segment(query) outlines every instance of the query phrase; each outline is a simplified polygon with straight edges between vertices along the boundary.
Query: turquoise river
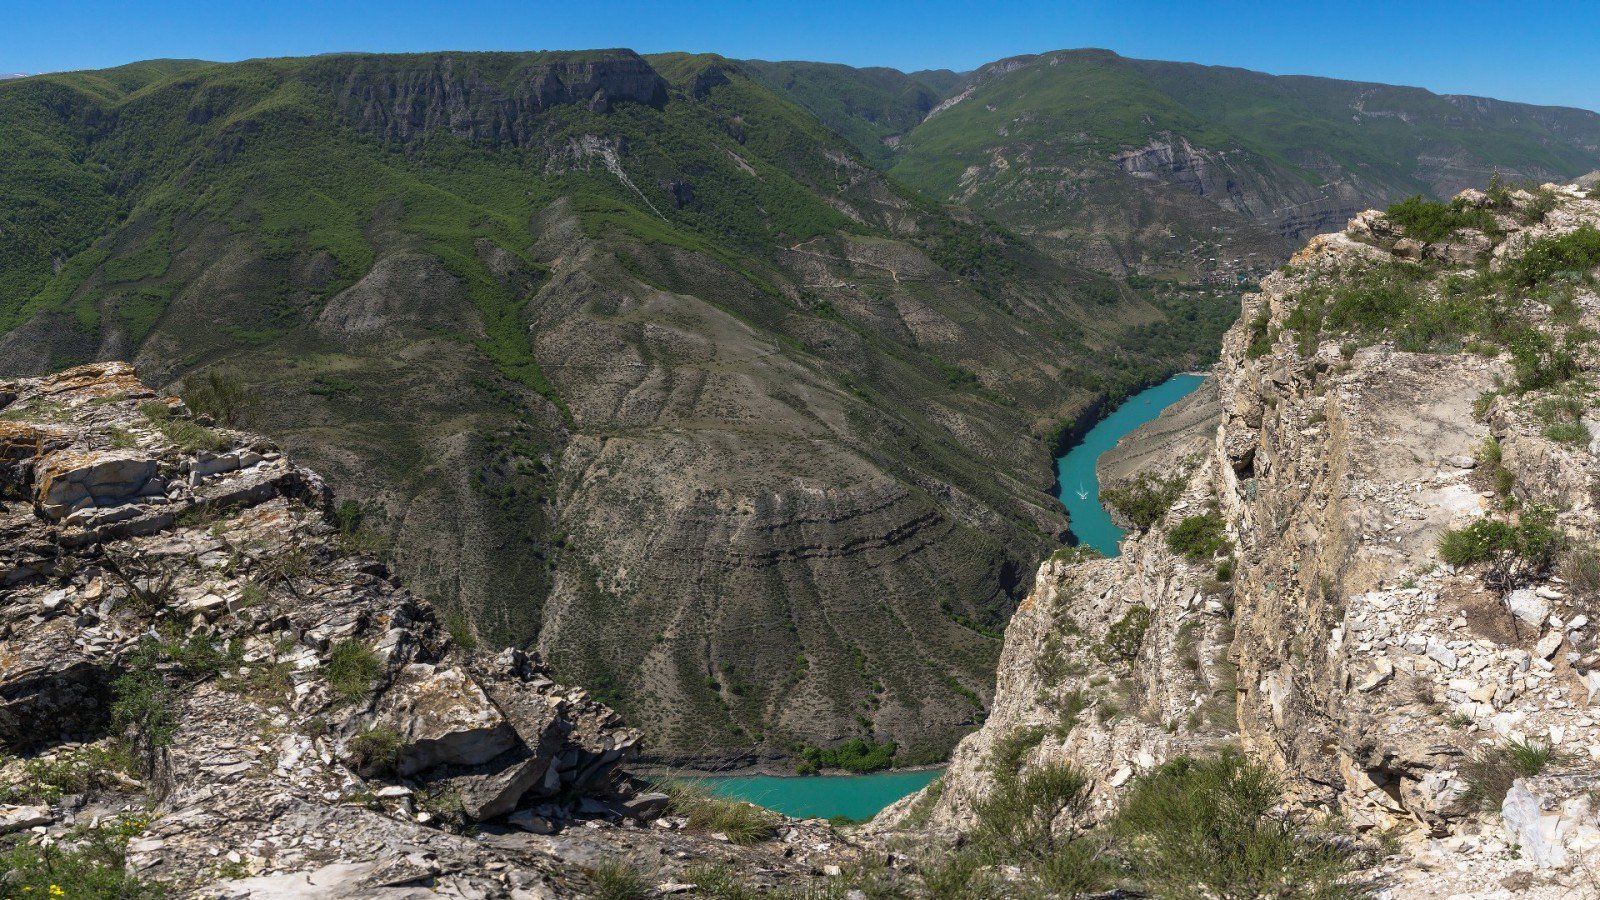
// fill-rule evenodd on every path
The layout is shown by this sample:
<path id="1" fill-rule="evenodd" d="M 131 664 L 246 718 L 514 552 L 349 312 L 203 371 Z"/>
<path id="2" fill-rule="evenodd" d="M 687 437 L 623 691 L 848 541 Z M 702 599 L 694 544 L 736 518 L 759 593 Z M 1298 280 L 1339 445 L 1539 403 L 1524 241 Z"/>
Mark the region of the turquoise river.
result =
<path id="1" fill-rule="evenodd" d="M 1098 549 L 1107 556 L 1116 556 L 1123 531 L 1114 524 L 1099 502 L 1096 466 L 1100 454 L 1114 446 L 1122 437 L 1198 387 L 1204 379 L 1196 375 L 1179 375 L 1134 395 L 1089 430 L 1081 440 L 1056 460 L 1060 498 L 1069 513 L 1072 531 L 1078 542 Z M 891 803 L 924 787 L 941 773 L 936 769 L 847 776 L 731 776 L 696 779 L 699 784 L 714 794 L 755 803 L 790 816 L 803 818 L 844 816 L 858 820 L 869 818 Z"/>

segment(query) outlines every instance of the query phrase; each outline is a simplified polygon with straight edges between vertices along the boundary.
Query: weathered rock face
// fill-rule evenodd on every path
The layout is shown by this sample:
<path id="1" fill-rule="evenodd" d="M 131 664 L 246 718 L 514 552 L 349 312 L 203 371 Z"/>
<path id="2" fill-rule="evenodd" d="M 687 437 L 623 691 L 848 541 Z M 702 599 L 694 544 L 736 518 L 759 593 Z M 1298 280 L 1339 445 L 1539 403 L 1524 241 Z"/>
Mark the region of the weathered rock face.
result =
<path id="1" fill-rule="evenodd" d="M 667 102 L 667 85 L 647 62 L 629 50 L 598 54 L 430 54 L 414 58 L 412 65 L 396 66 L 392 57 L 352 55 L 332 57 L 313 66 L 303 76 L 308 83 L 334 90 L 340 111 L 361 130 L 402 143 L 436 130 L 471 139 L 525 147 L 545 139 L 537 116 L 552 106 L 574 104 L 604 113 L 620 100 L 657 106 Z"/>
<path id="2" fill-rule="evenodd" d="M 771 880 L 809 878 L 818 849 L 837 845 L 822 826 L 785 825 L 786 857 L 679 833 L 681 818 L 628 828 L 663 815 L 664 797 L 645 793 L 619 768 L 633 757 L 640 737 L 603 705 L 550 679 L 538 660 L 518 650 L 480 654 L 455 642 L 429 606 L 390 580 L 382 563 L 344 550 L 351 539 L 328 524 L 329 493 L 321 479 L 258 437 L 196 423 L 177 399 L 157 397 L 124 363 L 107 363 L 1 385 L 8 449 L 0 480 L 0 740 L 0 835 L 30 829 L 27 840 L 71 840 L 70 828 L 134 808 L 149 824 L 127 844 L 129 867 L 186 895 L 213 897 L 383 896 L 556 897 L 589 894 L 586 867 L 618 860 L 665 877 L 695 862 L 728 863 Z M 107 763 L 94 770 L 87 793 L 45 794 L 46 803 L 7 804 L 9 792 L 38 778 L 35 770 L 115 745 L 137 756 L 125 773 Z M 477 839 L 445 826 L 468 823 L 480 831 Z"/>
<path id="3" fill-rule="evenodd" d="M 1401 230 L 1377 213 L 1363 213 L 1347 232 L 1319 237 L 1246 301 L 1240 323 L 1229 333 L 1215 378 L 1222 413 L 1205 463 L 1192 471 L 1179 505 L 1147 535 L 1128 539 L 1118 559 L 1046 564 L 1009 631 L 993 718 L 959 748 L 931 817 L 937 826 L 968 826 L 971 800 L 994 787 L 988 765 L 1000 742 L 1038 724 L 1053 727 L 1022 760 L 1024 766 L 1068 759 L 1090 775 L 1103 809 L 1123 780 L 1175 753 L 1202 751 L 1229 737 L 1282 773 L 1291 803 L 1336 812 L 1359 830 L 1400 834 L 1409 851 L 1383 874 L 1399 896 L 1439 897 L 1544 884 L 1576 889 L 1597 850 L 1600 820 L 1585 792 L 1600 770 L 1600 654 L 1594 653 L 1595 585 L 1534 566 L 1499 576 L 1480 565 L 1458 568 L 1440 562 L 1439 541 L 1447 531 L 1483 521 L 1520 522 L 1549 507 L 1574 552 L 1589 548 L 1600 531 L 1594 446 L 1549 428 L 1551 409 L 1580 422 L 1592 418 L 1584 390 L 1598 361 L 1590 344 L 1574 343 L 1575 376 L 1566 386 L 1507 389 L 1517 377 L 1507 356 L 1402 352 L 1383 342 L 1363 348 L 1337 335 L 1304 346 L 1289 317 L 1308 290 L 1338 289 L 1343 280 L 1401 257 L 1433 261 L 1423 280 L 1459 277 L 1461 261 L 1508 266 L 1536 241 L 1600 222 L 1600 202 L 1554 188 L 1543 218 L 1499 212 L 1501 237 L 1484 247 L 1481 232 L 1460 232 L 1447 241 L 1409 247 Z M 1203 504 L 1217 508 L 1235 549 L 1228 604 L 1206 602 L 1203 573 L 1167 548 L 1162 533 Z M 1545 774 L 1517 779 L 1498 811 L 1481 811 L 1470 792 L 1498 748 L 1525 743 L 1552 751 Z M 1573 280 L 1571 314 L 1554 320 L 1539 300 L 1521 304 L 1530 326 L 1563 341 L 1566 328 L 1600 325 L 1600 296 Z M 1062 683 L 1090 712 L 1110 702 L 1133 716 L 1060 728 L 1061 695 L 1049 678 L 1061 647 L 1081 650 Z M 1081 654 L 1085 640 L 1103 647 L 1134 603 L 1150 611 L 1127 669 Z M 1215 701 L 1212 729 L 1185 715 Z M 916 799 L 890 810 L 882 824 L 902 823 Z M 1167 473 L 1173 463 L 1146 457 L 1147 471 Z M 1513 212 L 1535 200 L 1513 194 Z M 1120 683 L 1128 703 L 1106 696 Z"/>

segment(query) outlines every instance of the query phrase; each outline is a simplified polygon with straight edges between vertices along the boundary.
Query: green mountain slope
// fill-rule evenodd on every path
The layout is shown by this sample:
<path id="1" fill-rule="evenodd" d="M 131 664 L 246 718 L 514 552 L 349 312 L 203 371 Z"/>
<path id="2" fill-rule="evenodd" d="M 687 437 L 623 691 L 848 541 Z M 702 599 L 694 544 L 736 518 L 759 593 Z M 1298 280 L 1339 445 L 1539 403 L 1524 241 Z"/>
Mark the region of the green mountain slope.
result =
<path id="1" fill-rule="evenodd" d="M 989 64 L 951 87 L 926 119 L 897 135 L 881 128 L 869 134 L 875 146 L 893 143 L 890 173 L 940 200 L 967 204 L 1000 220 L 1059 258 L 1107 270 L 1186 275 L 1256 272 L 1275 264 L 1303 237 L 1343 223 L 1354 212 L 1420 193 L 1440 198 L 1485 182 L 1495 170 L 1512 179 L 1568 179 L 1600 166 L 1600 116 L 1587 111 L 1436 95 L 1425 90 L 1309 77 L 1278 77 L 1238 69 L 1127 59 L 1104 50 L 1073 50 L 1013 58 Z M 828 84 L 789 89 L 792 98 L 828 119 L 840 103 L 811 96 L 820 87 L 837 87 L 846 98 L 870 95 L 862 83 L 835 72 Z M 834 126 L 859 144 L 859 123 Z"/>
<path id="2" fill-rule="evenodd" d="M 1234 303 L 1139 290 L 1052 259 L 963 210 L 942 208 L 889 181 L 812 116 L 721 58 L 595 53 L 352 55 L 225 64 L 163 63 L 0 84 L 0 371 L 37 372 L 92 358 L 133 358 L 149 380 L 178 387 L 214 372 L 241 383 L 247 421 L 310 461 L 396 541 L 394 564 L 413 588 L 460 614 L 484 642 L 534 644 L 561 674 L 620 705 L 664 756 L 722 758 L 862 735 L 937 754 L 973 722 L 992 683 L 998 628 L 1066 524 L 1049 488 L 1051 432 L 1097 397 L 1203 358 Z"/>
<path id="3" fill-rule="evenodd" d="M 885 143 L 919 124 L 960 76 L 946 69 L 908 74 L 889 68 L 855 68 L 842 65 L 796 61 L 774 62 L 749 60 L 739 63 L 754 79 L 801 105 L 845 139 L 874 164 L 887 165 L 893 148 Z"/>

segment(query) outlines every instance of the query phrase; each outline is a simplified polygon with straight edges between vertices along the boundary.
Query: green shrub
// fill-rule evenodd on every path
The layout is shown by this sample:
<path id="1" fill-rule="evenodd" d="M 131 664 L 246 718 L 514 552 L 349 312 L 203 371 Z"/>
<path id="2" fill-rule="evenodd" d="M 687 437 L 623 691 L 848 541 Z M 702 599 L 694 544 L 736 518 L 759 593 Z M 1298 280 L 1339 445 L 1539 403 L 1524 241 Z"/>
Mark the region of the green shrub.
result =
<path id="1" fill-rule="evenodd" d="M 1017 855 L 1009 858 L 1045 857 L 1053 854 L 1059 837 L 1052 826 L 1063 810 L 1080 811 L 1087 803 L 1087 779 L 1067 763 L 1054 763 L 1033 769 L 1022 775 L 1012 772 L 1008 777 L 998 778 L 995 788 L 975 805 L 976 823 L 972 838 L 979 845 Z"/>
<path id="2" fill-rule="evenodd" d="M 370 695 L 374 685 L 382 670 L 382 663 L 374 652 L 358 641 L 350 640 L 333 645 L 325 669 L 326 679 L 335 697 L 343 701 L 354 701 L 363 699 Z"/>
<path id="3" fill-rule="evenodd" d="M 1224 519 L 1219 512 L 1210 512 L 1203 514 L 1185 517 L 1167 534 L 1167 546 L 1174 552 L 1192 561 L 1202 561 L 1212 559 L 1220 553 L 1227 552 L 1231 546 L 1226 536 Z"/>
<path id="4" fill-rule="evenodd" d="M 1101 489 L 1100 494 L 1101 500 L 1120 514 L 1141 531 L 1147 530 L 1162 519 L 1182 492 L 1186 479 L 1180 475 L 1161 477 L 1148 472 L 1141 472 L 1134 479 Z"/>
<path id="5" fill-rule="evenodd" d="M 1555 758 L 1554 751 L 1548 745 L 1517 741 L 1509 741 L 1499 746 L 1476 751 L 1461 765 L 1461 772 L 1467 788 L 1461 798 L 1470 807 L 1488 811 L 1498 811 L 1515 780 L 1520 777 L 1530 777 L 1540 774 Z"/>
<path id="6" fill-rule="evenodd" d="M 161 642 L 153 638 L 145 638 L 125 658 L 122 671 L 112 683 L 113 699 L 110 711 L 114 727 L 133 739 L 143 755 L 146 768 L 154 762 L 156 749 L 169 744 L 180 726 L 175 708 L 178 696 L 159 668 L 167 656 Z"/>
<path id="7" fill-rule="evenodd" d="M 1585 225 L 1576 230 L 1562 235 L 1544 238 L 1531 243 L 1522 254 L 1509 260 L 1503 274 L 1513 285 L 1524 288 L 1532 288 L 1551 280 L 1560 273 L 1571 273 L 1588 278 L 1600 263 L 1600 231 L 1590 225 Z"/>
<path id="8" fill-rule="evenodd" d="M 856 737 L 835 747 L 826 749 L 813 746 L 802 747 L 799 752 L 802 759 L 813 771 L 825 768 L 836 768 L 858 773 L 875 771 L 891 767 L 898 747 L 894 742 L 878 743 Z"/>
<path id="9" fill-rule="evenodd" d="M 1270 310 L 1264 305 L 1250 324 L 1250 339 L 1245 352 L 1248 359 L 1258 359 L 1270 353 L 1277 335 L 1270 327 Z"/>
<path id="10" fill-rule="evenodd" d="M 1480 519 L 1463 528 L 1446 531 L 1439 541 L 1440 558 L 1448 564 L 1459 567 L 1492 560 L 1504 553 L 1514 551 L 1516 544 L 1514 527 L 1506 523 L 1487 519 Z"/>
<path id="11" fill-rule="evenodd" d="M 1349 881 L 1354 864 L 1349 851 L 1335 844 L 1310 842 L 1289 817 L 1274 812 L 1283 799 L 1277 780 L 1266 768 L 1232 752 L 1207 760 L 1180 757 L 1135 780 L 1109 827 L 1122 839 L 1119 844 L 1140 883 L 1157 897 L 1186 898 L 1216 897 L 1231 898 L 1284 897 L 1342 898 L 1362 895 Z"/>
<path id="12" fill-rule="evenodd" d="M 1024 756 L 1040 744 L 1048 730 L 1040 725 L 1015 729 L 997 741 L 991 751 L 989 770 L 999 779 L 1014 778 L 1019 770 Z"/>
<path id="13" fill-rule="evenodd" d="M 1464 227 L 1491 232 L 1496 227 L 1492 212 L 1469 207 L 1458 203 L 1446 204 L 1427 200 L 1420 193 L 1391 206 L 1386 214 L 1390 221 L 1400 226 L 1408 237 L 1426 243 L 1438 242 Z"/>
<path id="14" fill-rule="evenodd" d="M 1151 611 L 1143 606 L 1134 606 L 1127 611 L 1120 620 L 1109 627 L 1103 641 L 1095 647 L 1095 653 L 1103 661 L 1109 663 L 1129 663 L 1137 657 L 1151 620 Z"/>
<path id="15" fill-rule="evenodd" d="M 181 395 L 186 404 L 196 413 L 211 416 L 216 422 L 236 428 L 246 423 L 255 403 L 254 396 L 237 376 L 225 371 L 214 370 L 197 379 L 186 379 Z"/>
<path id="16" fill-rule="evenodd" d="M 42 900 L 152 900 L 167 896 L 167 892 L 161 885 L 143 880 L 129 873 L 125 863 L 127 840 L 142 829 L 142 820 L 126 816 L 116 823 L 75 830 L 64 840 L 42 847 L 24 842 L 0 855 L 0 885 L 6 898 L 38 898 Z"/>

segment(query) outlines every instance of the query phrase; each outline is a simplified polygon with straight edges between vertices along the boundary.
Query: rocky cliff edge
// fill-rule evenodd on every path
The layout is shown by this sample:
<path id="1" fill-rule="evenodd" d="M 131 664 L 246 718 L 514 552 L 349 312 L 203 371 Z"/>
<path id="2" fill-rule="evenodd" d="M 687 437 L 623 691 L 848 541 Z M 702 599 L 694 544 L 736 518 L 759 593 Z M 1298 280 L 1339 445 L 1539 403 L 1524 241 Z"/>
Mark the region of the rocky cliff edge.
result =
<path id="1" fill-rule="evenodd" d="M 1595 793 L 1600 786 L 1600 656 L 1598 652 L 1600 487 L 1595 399 L 1600 204 L 1577 188 L 1548 186 L 1538 191 L 1465 192 L 1442 214 L 1444 230 L 1367 211 L 1342 232 L 1319 237 L 1246 299 L 1215 372 L 1222 419 L 1197 421 L 1182 441 L 1166 428 L 1165 447 L 1145 468 L 1156 479 L 1180 473 L 1149 531 L 1130 535 L 1116 559 L 1080 559 L 1067 551 L 1042 565 L 1035 588 L 1008 628 L 992 716 L 959 746 L 943 783 L 886 811 L 875 827 L 967 834 L 1003 776 L 1068 761 L 1089 779 L 1090 811 L 1058 817 L 1058 829 L 1110 814 L 1126 786 L 1171 758 L 1239 747 L 1280 775 L 1288 806 L 1318 815 L 1359 841 L 1380 837 L 1389 855 L 1361 876 L 1362 890 L 1393 897 L 1594 896 L 1600 849 Z"/>
<path id="2" fill-rule="evenodd" d="M 29 859 L 51 871 L 114 845 L 130 881 L 117 896 L 140 896 L 151 885 L 184 897 L 541 897 L 592 896 L 607 865 L 687 891 L 687 867 L 732 865 L 769 885 L 813 874 L 813 851 L 835 839 L 825 826 L 762 820 L 774 845 L 741 848 L 720 835 L 689 834 L 666 798 L 622 772 L 639 740 L 608 708 L 547 678 L 537 658 L 513 649 L 488 655 L 457 639 L 429 606 L 393 582 L 350 515 L 333 510 L 323 481 L 263 440 L 192 416 L 179 399 L 156 395 L 123 363 L 106 363 L 0 384 L 0 839 L 8 853 L 5 883 L 22 891 Z"/>

